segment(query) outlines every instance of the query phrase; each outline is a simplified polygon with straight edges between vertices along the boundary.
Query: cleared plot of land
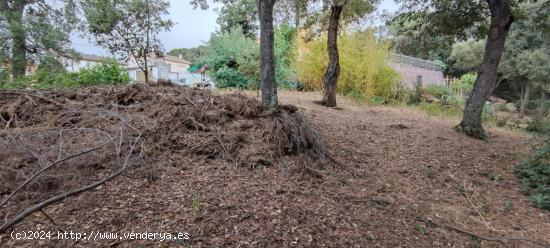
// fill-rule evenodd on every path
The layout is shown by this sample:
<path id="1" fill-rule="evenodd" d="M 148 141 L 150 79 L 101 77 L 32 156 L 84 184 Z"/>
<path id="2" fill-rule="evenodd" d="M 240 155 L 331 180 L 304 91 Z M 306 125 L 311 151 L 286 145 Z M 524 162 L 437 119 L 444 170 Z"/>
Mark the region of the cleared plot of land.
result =
<path id="1" fill-rule="evenodd" d="M 528 152 L 529 135 L 497 129 L 490 131 L 492 139 L 488 142 L 472 139 L 452 131 L 455 120 L 434 118 L 411 110 L 388 107 L 366 107 L 343 101 L 338 109 L 328 109 L 312 103 L 321 97 L 314 93 L 281 92 L 281 103 L 296 105 L 309 117 L 326 139 L 332 159 L 318 178 L 302 171 L 304 161 L 288 155 L 278 163 L 266 157 L 256 161 L 264 161 L 236 168 L 233 156 L 225 156 L 224 144 L 234 144 L 228 140 L 213 143 L 219 154 L 215 156 L 187 155 L 188 148 L 171 147 L 167 157 L 151 159 L 148 163 L 156 170 L 158 180 L 152 181 L 136 172 L 120 177 L 96 190 L 47 208 L 47 213 L 66 229 L 81 232 L 99 231 L 108 232 L 189 232 L 191 241 L 178 242 L 126 241 L 39 241 L 45 245 L 105 246 L 134 247 L 143 245 L 164 246 L 181 245 L 185 246 L 302 247 L 450 247 L 537 247 L 537 243 L 550 243 L 550 213 L 532 207 L 519 191 L 519 184 L 513 172 L 514 165 Z M 236 118 L 223 123 L 222 131 L 241 129 L 249 122 L 252 127 L 249 146 L 262 146 L 261 122 Z M 58 230 L 43 215 L 37 214 L 18 225 L 14 230 Z M 36 241 L 14 241 L 2 236 L 1 245 L 36 246 Z M 315 168 L 313 163 L 305 162 L 307 168 Z M 210 137 L 208 132 L 203 132 L 205 139 Z M 193 133 L 194 140 L 201 136 Z"/>

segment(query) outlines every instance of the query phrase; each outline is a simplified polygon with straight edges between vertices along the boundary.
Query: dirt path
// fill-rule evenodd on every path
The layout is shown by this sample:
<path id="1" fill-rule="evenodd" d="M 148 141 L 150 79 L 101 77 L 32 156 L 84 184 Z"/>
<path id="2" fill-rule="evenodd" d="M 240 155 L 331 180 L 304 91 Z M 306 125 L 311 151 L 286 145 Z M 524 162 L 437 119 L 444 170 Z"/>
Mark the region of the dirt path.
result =
<path id="1" fill-rule="evenodd" d="M 40 245 L 95 247 L 180 246 L 189 247 L 456 247 L 504 247 L 502 243 L 484 240 L 458 231 L 463 230 L 484 237 L 498 238 L 519 237 L 550 243 L 550 213 L 531 207 L 526 197 L 519 192 L 518 182 L 513 172 L 514 166 L 527 151 L 529 136 L 504 130 L 490 130 L 491 142 L 485 142 L 468 138 L 453 131 L 456 120 L 434 118 L 411 110 L 387 107 L 362 107 L 341 100 L 339 109 L 327 109 L 313 103 L 319 96 L 313 93 L 282 92 L 279 97 L 282 104 L 293 104 L 301 108 L 326 137 L 332 156 L 338 163 L 329 164 L 320 179 L 292 171 L 295 161 L 285 161 L 273 165 L 251 168 L 236 168 L 232 162 L 214 163 L 208 160 L 174 161 L 173 166 L 158 166 L 159 180 L 152 182 L 131 175 L 117 180 L 96 190 L 48 208 L 47 212 L 66 228 L 76 232 L 180 232 L 189 232 L 190 241 L 169 241 L 159 242 L 133 240 L 73 241 L 41 241 Z M 18 226 L 16 230 L 57 230 L 43 215 L 38 214 Z M 15 241 L 3 236 L 0 244 L 35 247 L 36 241 Z M 504 243 L 510 247 L 538 247 L 528 241 L 508 241 Z"/>

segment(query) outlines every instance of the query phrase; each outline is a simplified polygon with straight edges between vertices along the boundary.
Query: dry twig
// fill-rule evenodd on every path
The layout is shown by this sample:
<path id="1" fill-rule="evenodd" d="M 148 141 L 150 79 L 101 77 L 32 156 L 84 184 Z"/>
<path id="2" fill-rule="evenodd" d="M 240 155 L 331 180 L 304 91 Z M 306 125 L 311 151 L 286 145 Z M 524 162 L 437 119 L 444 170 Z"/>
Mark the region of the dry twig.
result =
<path id="1" fill-rule="evenodd" d="M 9 92 L 0 92 L 0 94 L 8 94 L 19 95 L 29 97 L 33 97 L 44 100 L 45 101 L 52 103 L 59 106 L 64 107 L 64 105 L 56 101 L 40 96 L 32 94 L 19 92 L 13 92 L 7 91 Z"/>
<path id="2" fill-rule="evenodd" d="M 114 138 L 96 147 L 67 157 L 65 157 L 57 160 L 48 165 L 43 167 L 39 170 L 36 172 L 23 183 L 20 185 L 9 195 L 0 203 L 0 207 L 4 206 L 11 198 L 23 188 L 31 182 L 32 180 L 45 171 L 58 164 L 76 157 L 99 150 L 100 149 L 114 140 Z"/>
<path id="3" fill-rule="evenodd" d="M 0 226 L 0 234 L 6 232 L 7 229 L 18 223 L 28 216 L 35 212 L 40 210 L 52 204 L 63 200 L 71 196 L 77 195 L 95 188 L 98 186 L 103 184 L 118 176 L 127 169 L 128 165 L 129 158 L 133 153 L 137 144 L 141 138 L 141 132 L 138 135 L 131 144 L 130 148 L 120 169 L 113 173 L 112 173 L 100 180 L 80 188 L 68 191 L 57 195 L 40 202 L 26 209 L 10 220 L 6 222 Z M 92 152 L 90 150 L 96 150 L 107 144 L 113 140 L 110 141 L 102 145 L 101 147 L 92 149 L 85 152 Z M 84 152 L 79 154 L 75 155 L 76 156 L 82 155 Z"/>
<path id="4" fill-rule="evenodd" d="M 441 225 L 443 226 L 461 233 L 476 237 L 477 238 L 488 241 L 498 242 L 505 246 L 507 245 L 503 242 L 506 241 L 524 241 L 532 243 L 542 247 L 549 248 L 550 248 L 550 244 L 546 244 L 538 241 L 527 238 L 519 237 L 488 237 L 471 232 L 461 228 L 449 225 Z"/>

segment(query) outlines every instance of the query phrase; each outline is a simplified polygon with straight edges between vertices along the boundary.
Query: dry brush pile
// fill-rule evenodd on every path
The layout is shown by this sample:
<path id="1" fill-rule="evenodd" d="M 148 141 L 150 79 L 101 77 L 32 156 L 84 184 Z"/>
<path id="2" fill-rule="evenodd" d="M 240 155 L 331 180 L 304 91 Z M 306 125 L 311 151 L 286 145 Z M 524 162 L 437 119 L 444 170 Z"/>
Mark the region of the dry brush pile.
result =
<path id="1" fill-rule="evenodd" d="M 177 86 L 166 82 L 159 82 L 151 85 L 138 84 L 118 87 L 93 87 L 67 90 L 47 91 L 28 90 L 12 91 L 0 91 L 0 187 L 0 216 L 4 221 L 0 222 L 0 233 L 4 232 L 31 214 L 39 212 L 47 216 L 43 209 L 49 205 L 94 188 L 124 173 L 135 176 L 142 176 L 150 180 L 156 180 L 156 167 L 161 166 L 173 166 L 184 161 L 204 158 L 244 168 L 254 168 L 259 165 L 267 166 L 276 163 L 283 155 L 295 158 L 302 166 L 293 169 L 317 176 L 327 157 L 323 140 L 300 111 L 292 106 L 283 106 L 276 111 L 267 110 L 256 100 L 241 94 L 219 95 L 208 91 Z"/>

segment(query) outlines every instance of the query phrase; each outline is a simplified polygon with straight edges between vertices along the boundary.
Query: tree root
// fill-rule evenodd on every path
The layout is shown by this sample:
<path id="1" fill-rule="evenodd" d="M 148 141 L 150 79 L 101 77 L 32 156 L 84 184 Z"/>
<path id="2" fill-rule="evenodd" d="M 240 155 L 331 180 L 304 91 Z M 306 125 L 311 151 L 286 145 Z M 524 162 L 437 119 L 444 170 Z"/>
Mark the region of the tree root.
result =
<path id="1" fill-rule="evenodd" d="M 464 126 L 462 124 L 458 124 L 454 129 L 458 132 L 465 134 L 470 137 L 486 141 L 488 141 L 489 137 L 487 135 L 485 131 L 482 127 L 479 128 Z"/>

